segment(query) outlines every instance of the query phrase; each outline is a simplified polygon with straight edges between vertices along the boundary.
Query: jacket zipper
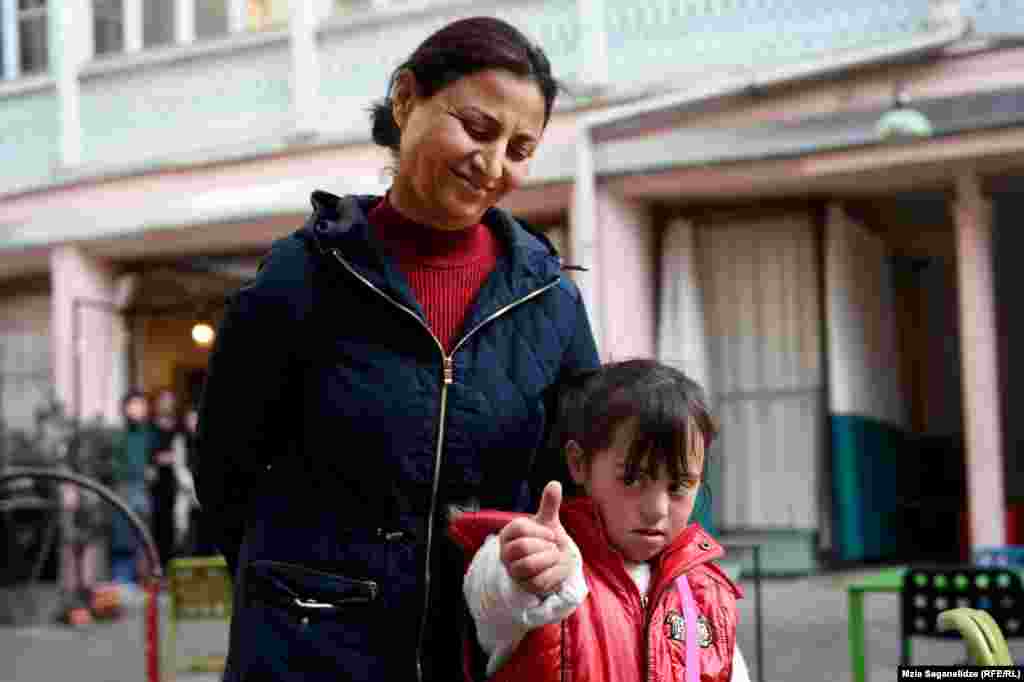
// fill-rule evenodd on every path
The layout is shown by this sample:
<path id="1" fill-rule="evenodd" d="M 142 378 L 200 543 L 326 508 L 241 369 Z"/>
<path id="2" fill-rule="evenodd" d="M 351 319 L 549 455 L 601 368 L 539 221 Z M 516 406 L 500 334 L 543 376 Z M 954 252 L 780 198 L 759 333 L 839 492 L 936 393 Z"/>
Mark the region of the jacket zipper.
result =
<path id="1" fill-rule="evenodd" d="M 408 314 L 424 329 L 437 346 L 442 358 L 442 381 L 440 401 L 438 437 L 436 443 L 432 485 L 426 531 L 427 535 L 424 565 L 424 596 L 416 649 L 416 669 L 418 682 L 423 682 L 422 659 L 423 640 L 428 615 L 431 581 L 430 563 L 440 477 L 443 454 L 448 386 L 454 382 L 453 357 L 466 340 L 482 327 L 513 308 L 543 293 L 558 284 L 560 277 L 519 299 L 497 310 L 468 331 L 455 345 L 450 354 L 446 354 L 444 347 L 425 321 L 418 316 L 415 311 L 395 300 L 359 273 L 344 258 L 336 248 L 330 251 L 341 265 L 351 274 L 394 306 Z"/>
<path id="2" fill-rule="evenodd" d="M 317 599 L 302 596 L 286 584 L 281 586 L 288 595 L 294 605 L 304 609 L 325 610 L 347 605 L 367 603 L 376 599 L 378 592 L 378 585 L 375 581 L 345 578 L 345 583 L 355 590 L 363 593 L 335 598 L 328 602 L 321 601 Z M 296 571 L 306 574 L 322 576 L 334 579 L 338 576 L 313 569 L 285 562 L 271 561 L 258 561 L 253 565 L 263 565 L 278 569 L 286 575 Z"/>
<path id="3" fill-rule="evenodd" d="M 650 668 L 650 630 L 652 619 L 651 617 L 653 609 L 648 608 L 651 604 L 655 604 L 659 603 L 666 589 L 662 588 L 652 600 L 645 596 L 641 596 L 641 603 L 644 615 L 643 633 L 644 667 L 643 680 L 650 680 L 652 672 Z"/>

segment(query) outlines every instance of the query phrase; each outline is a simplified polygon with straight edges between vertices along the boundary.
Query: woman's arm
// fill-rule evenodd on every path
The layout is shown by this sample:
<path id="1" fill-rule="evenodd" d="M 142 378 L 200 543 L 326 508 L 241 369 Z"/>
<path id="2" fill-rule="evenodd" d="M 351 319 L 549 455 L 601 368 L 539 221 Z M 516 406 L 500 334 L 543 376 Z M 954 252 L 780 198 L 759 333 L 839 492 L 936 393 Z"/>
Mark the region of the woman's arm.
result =
<path id="1" fill-rule="evenodd" d="M 558 591 L 542 599 L 522 588 L 512 579 L 500 557 L 500 543 L 497 535 L 490 535 L 474 557 L 464 579 L 464 595 L 476 625 L 479 644 L 488 657 L 487 676 L 492 675 L 511 655 L 528 632 L 543 625 L 560 621 L 571 615 L 587 596 L 588 592 L 579 551 L 573 542 L 571 549 L 576 560 L 574 570 Z"/>
<path id="2" fill-rule="evenodd" d="M 558 392 L 563 379 L 581 370 L 595 369 L 600 366 L 600 359 L 582 295 L 573 282 L 567 281 L 561 285 L 566 289 L 566 294 L 573 298 L 573 335 L 563 354 L 556 382 L 547 390 L 544 400 L 548 423 L 544 440 L 538 452 L 530 482 L 530 506 L 535 505 L 540 498 L 543 488 L 552 480 L 560 481 L 565 491 L 575 491 L 575 486 L 569 473 L 564 457 L 551 442 L 557 419 L 557 404 Z"/>
<path id="3" fill-rule="evenodd" d="M 234 574 L 253 496 L 272 457 L 286 451 L 291 432 L 302 427 L 293 416 L 297 397 L 287 392 L 295 365 L 293 355 L 303 333 L 298 324 L 306 282 L 304 246 L 296 239 L 285 239 L 275 245 L 254 283 L 241 289 L 231 299 L 220 324 L 210 359 L 200 410 L 197 441 L 198 461 L 194 475 L 197 494 L 206 523 Z"/>

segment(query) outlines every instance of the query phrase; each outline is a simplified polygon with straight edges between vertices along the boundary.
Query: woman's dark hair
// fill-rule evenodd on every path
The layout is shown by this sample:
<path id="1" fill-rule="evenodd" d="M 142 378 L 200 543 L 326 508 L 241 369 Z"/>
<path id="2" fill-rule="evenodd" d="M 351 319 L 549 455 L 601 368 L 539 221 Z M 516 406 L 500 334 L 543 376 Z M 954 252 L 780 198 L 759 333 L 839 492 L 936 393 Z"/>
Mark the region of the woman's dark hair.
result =
<path id="1" fill-rule="evenodd" d="M 663 463 L 671 480 L 680 481 L 686 477 L 686 461 L 690 453 L 691 438 L 701 436 L 706 454 L 717 435 L 719 427 L 708 409 L 703 389 L 679 370 L 650 359 L 634 359 L 604 365 L 599 369 L 582 372 L 565 381 L 559 396 L 558 419 L 552 434 L 552 446 L 564 453 L 568 441 L 575 441 L 582 449 L 585 457 L 612 446 L 618 427 L 630 423 L 633 428 L 633 438 L 626 461 L 626 478 L 636 478 L 641 470 L 652 475 Z"/>
<path id="2" fill-rule="evenodd" d="M 399 148 L 400 132 L 393 115 L 390 93 L 398 74 L 407 69 L 415 76 L 418 96 L 428 98 L 464 77 L 488 69 L 504 69 L 522 77 L 534 80 L 540 89 L 545 103 L 545 126 L 550 118 L 554 101 L 560 86 L 552 74 L 550 63 L 543 50 L 510 24 L 499 19 L 490 17 L 475 17 L 456 21 L 439 30 L 424 40 L 408 59 L 397 67 L 389 80 L 388 95 L 371 108 L 372 136 L 375 143 L 397 152 Z"/>

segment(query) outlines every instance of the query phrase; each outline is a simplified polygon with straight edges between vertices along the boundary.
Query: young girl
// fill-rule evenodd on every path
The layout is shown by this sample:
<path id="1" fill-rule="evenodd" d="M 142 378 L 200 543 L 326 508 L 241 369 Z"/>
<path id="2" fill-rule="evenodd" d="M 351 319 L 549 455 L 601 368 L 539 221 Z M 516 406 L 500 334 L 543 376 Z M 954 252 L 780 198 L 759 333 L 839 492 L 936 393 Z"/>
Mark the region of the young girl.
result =
<path id="1" fill-rule="evenodd" d="M 699 386 L 677 370 L 650 360 L 632 360 L 604 366 L 571 380 L 563 389 L 555 437 L 573 480 L 584 494 L 561 505 L 561 487 L 554 481 L 545 488 L 538 513 L 532 517 L 488 511 L 464 514 L 453 521 L 450 534 L 472 560 L 464 580 L 464 591 L 480 645 L 487 657 L 486 676 L 492 681 L 568 679 L 621 682 L 634 680 L 731 682 L 737 618 L 736 600 L 742 593 L 713 562 L 724 550 L 697 524 L 688 524 L 704 469 L 705 453 L 717 432 Z M 466 677 L 480 676 L 467 654 Z"/>

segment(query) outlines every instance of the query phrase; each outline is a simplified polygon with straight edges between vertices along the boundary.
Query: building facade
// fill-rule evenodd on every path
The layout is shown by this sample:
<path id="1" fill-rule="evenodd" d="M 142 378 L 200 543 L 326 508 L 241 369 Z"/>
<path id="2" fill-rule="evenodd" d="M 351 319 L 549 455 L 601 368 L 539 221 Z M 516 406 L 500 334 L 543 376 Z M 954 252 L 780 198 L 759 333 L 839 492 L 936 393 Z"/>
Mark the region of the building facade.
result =
<path id="1" fill-rule="evenodd" d="M 187 395 L 200 385 L 207 352 L 188 333 L 197 320 L 215 321 L 223 295 L 245 281 L 271 242 L 302 224 L 312 189 L 381 194 L 387 187 L 388 154 L 370 143 L 367 107 L 385 95 L 389 73 L 429 32 L 458 17 L 488 13 L 511 21 L 544 46 L 565 85 L 527 186 L 507 198 L 507 207 L 546 229 L 568 260 L 590 268 L 578 275 L 605 359 L 652 355 L 678 365 L 707 386 L 724 429 L 711 466 L 713 521 L 720 533 L 768 542 L 770 569 L 810 571 L 821 557 L 852 561 L 905 555 L 908 537 L 936 555 L 956 532 L 939 521 L 966 525 L 971 545 L 1002 544 L 1013 537 L 1012 500 L 1024 487 L 1013 455 L 1017 435 L 1011 414 L 1013 321 L 1001 296 L 1015 289 L 1013 219 L 1024 156 L 1024 51 L 1014 34 L 1024 30 L 1024 5 L 1018 2 L 799 2 L 788 0 L 520 0 L 399 2 L 128 0 L 0 3 L 0 231 L 0 409 L 11 426 L 28 425 L 36 402 L 50 389 L 82 418 L 115 418 L 126 388 L 172 385 Z"/>

